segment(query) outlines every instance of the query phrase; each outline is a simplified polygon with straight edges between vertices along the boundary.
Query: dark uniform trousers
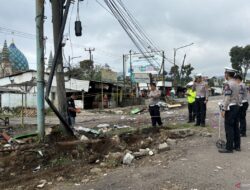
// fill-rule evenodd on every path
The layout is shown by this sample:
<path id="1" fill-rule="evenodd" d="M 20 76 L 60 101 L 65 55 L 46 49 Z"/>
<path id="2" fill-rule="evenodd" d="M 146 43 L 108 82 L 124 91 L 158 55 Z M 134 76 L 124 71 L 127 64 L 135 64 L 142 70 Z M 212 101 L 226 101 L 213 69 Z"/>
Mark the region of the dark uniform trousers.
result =
<path id="1" fill-rule="evenodd" d="M 246 124 L 247 126 L 246 121 L 246 113 L 249 105 L 248 102 L 244 102 L 242 106 L 240 106 L 239 116 L 240 132 L 242 135 L 246 135 Z"/>
<path id="2" fill-rule="evenodd" d="M 240 106 L 234 105 L 232 106 L 230 106 L 230 110 L 229 111 L 225 111 L 225 121 L 224 119 L 225 124 L 226 140 L 227 138 L 226 149 L 228 150 L 232 150 L 235 148 L 240 148 L 240 130 L 238 125 L 239 107 Z"/>
<path id="3" fill-rule="evenodd" d="M 191 103 L 188 103 L 189 118 L 189 122 L 191 122 L 195 121 L 196 114 L 195 109 L 195 102 Z"/>
<path id="4" fill-rule="evenodd" d="M 196 98 L 195 103 L 196 119 L 196 123 L 197 125 L 204 124 L 205 124 L 206 109 L 205 98 Z"/>
<path id="5" fill-rule="evenodd" d="M 152 126 L 156 126 L 156 123 L 158 123 L 159 127 L 160 125 L 161 127 L 162 123 L 160 115 L 160 109 L 158 105 L 153 105 L 155 106 L 149 106 L 149 111 L 151 116 Z"/>

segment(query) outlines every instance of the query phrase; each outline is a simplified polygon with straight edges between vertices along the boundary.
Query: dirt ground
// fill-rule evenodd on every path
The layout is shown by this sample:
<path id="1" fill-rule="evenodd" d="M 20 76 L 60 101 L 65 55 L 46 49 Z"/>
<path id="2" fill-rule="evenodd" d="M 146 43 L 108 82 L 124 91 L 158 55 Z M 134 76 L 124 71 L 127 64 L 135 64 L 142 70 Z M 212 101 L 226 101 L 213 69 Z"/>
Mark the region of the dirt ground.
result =
<path id="1" fill-rule="evenodd" d="M 219 154 L 215 144 L 218 137 L 218 102 L 221 97 L 211 98 L 208 104 L 207 119 L 207 127 L 203 129 L 188 126 L 197 132 L 195 135 L 177 140 L 177 145 L 171 146 L 171 150 L 144 157 L 142 159 L 134 160 L 130 166 L 125 165 L 105 162 L 109 165 L 104 165 L 105 160 L 109 160 L 104 156 L 112 152 L 126 152 L 128 149 L 132 151 L 142 148 L 140 142 L 150 137 L 154 140 L 147 147 L 154 149 L 158 144 L 163 142 L 168 134 L 168 129 L 162 129 L 156 132 L 150 131 L 144 134 L 135 134 L 131 136 L 122 138 L 121 147 L 116 141 L 103 139 L 96 144 L 83 145 L 84 152 L 71 147 L 69 152 L 66 146 L 60 147 L 52 145 L 48 142 L 49 147 L 39 147 L 39 150 L 43 150 L 46 159 L 32 157 L 28 154 L 25 162 L 21 162 L 15 171 L 12 167 L 8 170 L 1 171 L 1 159 L 0 162 L 0 189 L 38 189 L 37 185 L 42 183 L 41 180 L 46 180 L 46 184 L 43 189 L 64 190 L 105 190 L 128 189 L 139 190 L 143 189 L 148 190 L 181 190 L 226 189 L 237 189 L 237 185 L 241 184 L 242 189 L 250 189 L 250 164 L 249 160 L 250 152 L 250 131 L 247 138 L 242 138 L 242 151 L 231 154 Z M 140 128 L 146 125 L 150 122 L 149 116 L 146 112 L 139 115 L 127 115 L 124 110 L 122 114 L 106 113 L 83 112 L 77 117 L 78 126 L 93 127 L 101 123 L 105 123 L 122 125 L 126 124 L 134 128 Z M 186 126 L 187 115 L 187 107 L 179 109 L 164 111 L 161 113 L 165 126 Z M 212 137 L 206 137 L 198 135 L 201 130 L 212 134 Z M 50 124 L 54 123 L 55 119 L 52 117 L 47 119 L 46 123 Z M 32 171 L 40 164 L 41 169 L 37 171 Z M 13 152 L 8 162 L 11 162 L 11 158 L 16 156 Z M 95 172 L 90 172 L 92 168 L 99 169 Z M 35 124 L 33 119 L 25 121 Z M 249 111 L 247 117 L 249 124 L 250 122 Z M 30 163 L 26 167 L 26 162 Z M 47 153 L 48 148 L 51 151 Z M 99 155 L 95 154 L 100 151 Z"/>

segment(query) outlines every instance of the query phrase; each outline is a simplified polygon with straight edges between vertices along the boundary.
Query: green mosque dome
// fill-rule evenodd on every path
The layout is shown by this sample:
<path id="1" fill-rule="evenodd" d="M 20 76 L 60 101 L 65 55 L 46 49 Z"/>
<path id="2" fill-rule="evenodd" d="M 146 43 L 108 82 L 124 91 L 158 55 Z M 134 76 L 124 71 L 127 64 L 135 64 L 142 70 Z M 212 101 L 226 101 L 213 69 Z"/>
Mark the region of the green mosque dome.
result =
<path id="1" fill-rule="evenodd" d="M 25 71 L 29 70 L 29 65 L 27 59 L 21 51 L 16 47 L 14 43 L 11 43 L 8 49 L 9 49 L 9 60 L 10 60 L 13 71 Z"/>

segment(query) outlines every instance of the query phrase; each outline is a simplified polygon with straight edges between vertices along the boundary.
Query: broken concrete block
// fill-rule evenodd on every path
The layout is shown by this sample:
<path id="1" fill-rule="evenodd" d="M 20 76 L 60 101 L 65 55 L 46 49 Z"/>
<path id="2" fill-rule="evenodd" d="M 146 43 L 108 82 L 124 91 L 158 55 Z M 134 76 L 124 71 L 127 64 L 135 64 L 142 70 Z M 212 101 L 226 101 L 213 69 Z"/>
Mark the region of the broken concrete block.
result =
<path id="1" fill-rule="evenodd" d="M 139 152 L 135 152 L 132 154 L 136 157 L 134 158 L 138 158 L 149 155 L 149 150 L 145 149 L 139 149 Z"/>
<path id="2" fill-rule="evenodd" d="M 205 137 L 212 137 L 212 134 L 208 132 L 202 132 L 200 135 L 200 136 Z"/>
<path id="3" fill-rule="evenodd" d="M 114 160 L 118 163 L 121 163 L 123 155 L 122 153 L 118 152 L 114 153 L 109 153 L 107 157 L 109 160 Z"/>
<path id="4" fill-rule="evenodd" d="M 135 157 L 130 153 L 126 153 L 126 154 L 123 159 L 123 164 L 130 165 Z"/>
<path id="5" fill-rule="evenodd" d="M 170 145 L 173 146 L 177 144 L 177 140 L 169 138 L 168 138 L 166 142 Z"/>
<path id="6" fill-rule="evenodd" d="M 158 149 L 159 153 L 160 152 L 171 150 L 170 149 L 169 145 L 165 142 L 166 143 L 159 144 Z"/>
<path id="7" fill-rule="evenodd" d="M 81 141 L 88 141 L 89 140 L 88 137 L 84 136 L 86 135 L 81 135 L 80 140 Z"/>
<path id="8" fill-rule="evenodd" d="M 90 171 L 90 173 L 97 174 L 101 173 L 103 171 L 99 168 L 92 168 Z"/>
<path id="9" fill-rule="evenodd" d="M 189 129 L 173 129 L 175 130 L 170 130 L 169 133 L 169 137 L 172 138 L 183 138 L 194 135 L 195 132 L 193 130 Z"/>

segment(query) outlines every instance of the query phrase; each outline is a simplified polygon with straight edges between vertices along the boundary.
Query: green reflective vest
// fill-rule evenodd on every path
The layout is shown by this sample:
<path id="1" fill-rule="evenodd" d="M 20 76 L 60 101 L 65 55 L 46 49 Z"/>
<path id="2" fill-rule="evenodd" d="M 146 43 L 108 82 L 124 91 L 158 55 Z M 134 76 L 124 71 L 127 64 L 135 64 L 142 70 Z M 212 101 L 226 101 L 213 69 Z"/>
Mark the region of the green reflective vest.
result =
<path id="1" fill-rule="evenodd" d="M 195 91 L 194 92 L 191 88 L 187 90 L 187 99 L 188 103 L 194 103 L 195 101 L 196 96 L 196 92 Z"/>

